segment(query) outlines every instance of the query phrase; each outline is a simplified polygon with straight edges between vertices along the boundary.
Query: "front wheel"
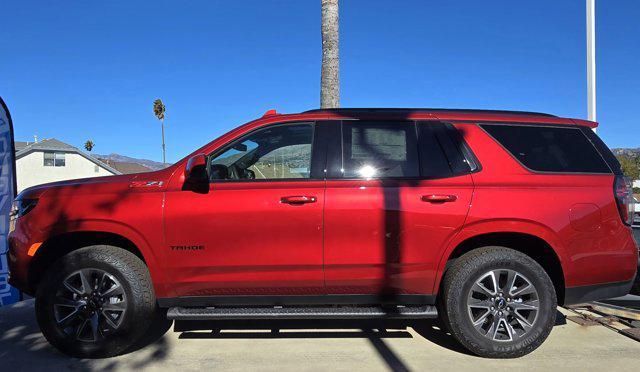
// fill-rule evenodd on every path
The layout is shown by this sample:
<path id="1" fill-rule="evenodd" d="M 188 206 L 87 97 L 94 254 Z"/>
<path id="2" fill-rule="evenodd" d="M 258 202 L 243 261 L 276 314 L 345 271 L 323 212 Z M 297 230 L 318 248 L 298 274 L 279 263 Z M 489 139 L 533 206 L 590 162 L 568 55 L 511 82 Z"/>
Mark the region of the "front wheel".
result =
<path id="1" fill-rule="evenodd" d="M 530 353 L 543 343 L 549 334 L 555 322 L 557 301 L 553 283 L 545 271 L 535 260 L 524 254 L 514 250 L 502 247 L 485 247 L 470 252 L 458 258 L 446 274 L 443 284 L 441 300 L 441 309 L 445 321 L 453 336 L 470 351 L 480 356 L 498 358 L 514 358 Z"/>
<path id="2" fill-rule="evenodd" d="M 38 288 L 36 295 L 36 316 L 43 335 L 54 347 L 71 356 L 87 358 L 114 356 L 124 351 L 136 343 L 147 331 L 151 322 L 156 316 L 157 311 L 153 289 L 148 271 L 144 263 L 135 255 L 117 247 L 98 245 L 83 248 L 64 256 L 55 262 L 47 271 Z"/>

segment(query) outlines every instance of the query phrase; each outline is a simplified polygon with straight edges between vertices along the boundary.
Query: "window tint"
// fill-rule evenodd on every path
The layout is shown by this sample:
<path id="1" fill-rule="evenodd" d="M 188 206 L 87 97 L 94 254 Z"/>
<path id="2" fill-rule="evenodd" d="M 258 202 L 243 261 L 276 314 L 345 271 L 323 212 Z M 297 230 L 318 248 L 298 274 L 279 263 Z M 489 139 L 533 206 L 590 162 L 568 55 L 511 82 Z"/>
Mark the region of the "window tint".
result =
<path id="1" fill-rule="evenodd" d="M 468 161 L 463 154 L 466 149 L 455 128 L 449 124 L 428 122 L 430 123 L 418 123 L 421 172 L 422 177 L 431 179 L 450 177 L 468 173 L 472 170 Z"/>
<path id="2" fill-rule="evenodd" d="M 492 125 L 484 124 L 480 126 L 485 130 L 507 149 L 512 155 L 528 168 L 535 171 L 583 173 L 611 173 L 609 168 L 592 144 L 580 129 L 571 127 L 556 127 L 513 125 Z"/>
<path id="3" fill-rule="evenodd" d="M 398 123 L 351 123 L 345 122 L 342 129 L 343 143 L 342 174 L 344 178 L 374 178 L 419 177 L 417 145 L 414 124 L 402 122 Z"/>
<path id="4" fill-rule="evenodd" d="M 260 130 L 232 144 L 220 153 L 211 157 L 210 164 L 210 180 L 236 180 L 309 178 L 312 146 L 313 128 L 311 124 L 277 126 Z"/>
<path id="5" fill-rule="evenodd" d="M 585 127 L 580 127 L 581 131 L 587 136 L 594 145 L 605 161 L 611 170 L 617 175 L 623 175 L 620 164 L 618 160 L 613 153 L 602 140 L 596 134 L 591 128 Z"/>

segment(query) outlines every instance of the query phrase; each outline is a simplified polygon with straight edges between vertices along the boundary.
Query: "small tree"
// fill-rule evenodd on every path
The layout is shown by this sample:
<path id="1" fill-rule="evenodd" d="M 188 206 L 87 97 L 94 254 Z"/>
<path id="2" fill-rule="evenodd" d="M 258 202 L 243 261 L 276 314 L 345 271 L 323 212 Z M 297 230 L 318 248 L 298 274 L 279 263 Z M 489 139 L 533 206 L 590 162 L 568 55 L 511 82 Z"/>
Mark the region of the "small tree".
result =
<path id="1" fill-rule="evenodd" d="M 162 145 L 163 159 L 163 163 L 166 164 L 165 144 L 164 135 L 164 124 L 165 110 L 165 106 L 160 98 L 153 101 L 153 109 L 154 113 L 157 118 L 157 119 L 161 121 L 162 135 Z"/>
<path id="2" fill-rule="evenodd" d="M 94 142 L 91 140 L 87 140 L 84 145 L 84 148 L 89 152 L 91 152 L 94 147 Z"/>
<path id="3" fill-rule="evenodd" d="M 636 159 L 626 155 L 618 155 L 617 157 L 620 164 L 623 172 L 625 176 L 629 177 L 631 180 L 635 180 L 640 179 L 640 170 L 637 163 Z"/>

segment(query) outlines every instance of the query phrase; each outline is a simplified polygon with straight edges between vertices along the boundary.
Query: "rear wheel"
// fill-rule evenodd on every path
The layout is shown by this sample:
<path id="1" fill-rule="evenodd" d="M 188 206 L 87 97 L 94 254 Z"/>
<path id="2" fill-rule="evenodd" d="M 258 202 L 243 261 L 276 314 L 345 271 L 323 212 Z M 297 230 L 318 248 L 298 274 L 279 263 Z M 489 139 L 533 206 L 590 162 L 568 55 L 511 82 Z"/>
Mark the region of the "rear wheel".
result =
<path id="1" fill-rule="evenodd" d="M 630 294 L 638 296 L 640 296 L 640 268 L 639 266 L 638 271 L 635 280 L 631 289 Z"/>
<path id="2" fill-rule="evenodd" d="M 100 245 L 86 247 L 70 253 L 56 261 L 46 273 L 39 286 L 36 295 L 36 314 L 39 325 L 44 335 L 51 344 L 66 354 L 77 357 L 106 357 L 119 354 L 135 344 L 147 331 L 151 322 L 156 316 L 157 310 L 149 273 L 143 262 L 134 254 L 116 247 Z"/>
<path id="3" fill-rule="evenodd" d="M 448 271 L 444 279 L 441 306 L 444 320 L 454 337 L 473 353 L 481 356 L 499 358 L 510 358 L 522 356 L 536 349 L 548 336 L 555 322 L 557 300 L 552 281 L 541 266 L 528 256 L 514 250 L 502 247 L 485 247 L 470 252 L 460 257 Z"/>

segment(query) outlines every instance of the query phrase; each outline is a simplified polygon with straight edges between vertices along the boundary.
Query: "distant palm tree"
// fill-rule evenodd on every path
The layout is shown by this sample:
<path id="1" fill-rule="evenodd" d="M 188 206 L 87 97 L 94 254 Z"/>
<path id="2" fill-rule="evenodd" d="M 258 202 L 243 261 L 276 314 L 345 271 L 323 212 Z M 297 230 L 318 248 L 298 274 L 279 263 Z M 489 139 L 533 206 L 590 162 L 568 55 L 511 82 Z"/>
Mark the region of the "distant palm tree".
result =
<path id="1" fill-rule="evenodd" d="M 162 133 L 162 143 L 163 159 L 163 163 L 166 164 L 165 146 L 164 133 L 164 124 L 165 110 L 165 106 L 160 98 L 153 101 L 153 110 L 156 117 L 161 121 Z"/>
<path id="2" fill-rule="evenodd" d="M 84 148 L 89 152 L 91 152 L 94 147 L 94 142 L 91 140 L 87 140 L 84 145 Z"/>
<path id="3" fill-rule="evenodd" d="M 321 0 L 321 13 L 322 56 L 321 79 L 321 108 L 338 108 L 340 104 L 339 59 L 339 23 L 338 0 Z"/>

